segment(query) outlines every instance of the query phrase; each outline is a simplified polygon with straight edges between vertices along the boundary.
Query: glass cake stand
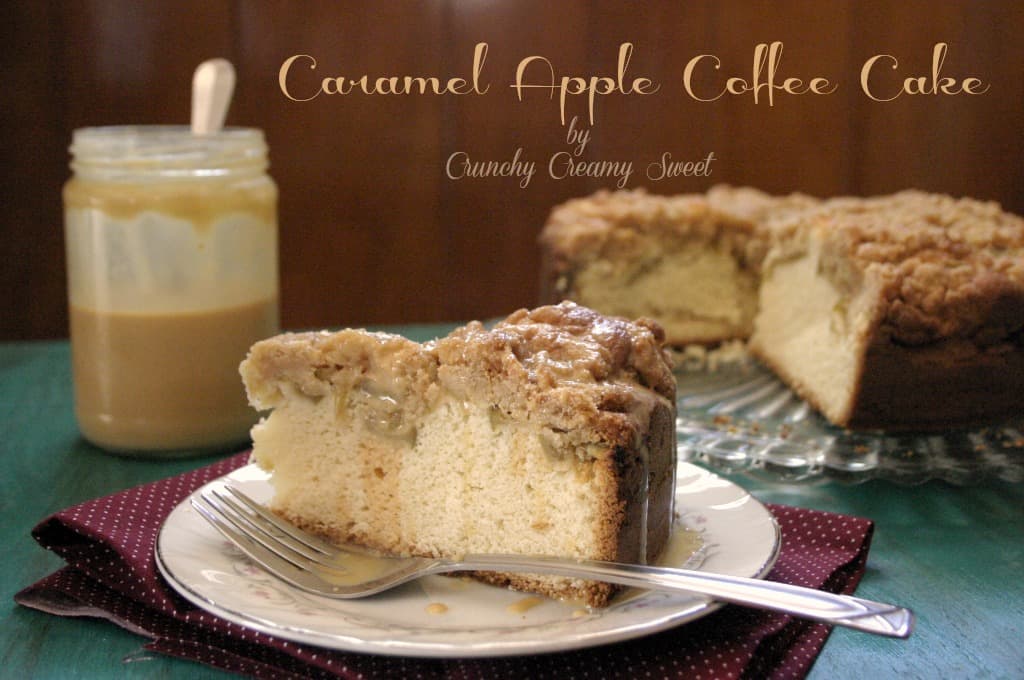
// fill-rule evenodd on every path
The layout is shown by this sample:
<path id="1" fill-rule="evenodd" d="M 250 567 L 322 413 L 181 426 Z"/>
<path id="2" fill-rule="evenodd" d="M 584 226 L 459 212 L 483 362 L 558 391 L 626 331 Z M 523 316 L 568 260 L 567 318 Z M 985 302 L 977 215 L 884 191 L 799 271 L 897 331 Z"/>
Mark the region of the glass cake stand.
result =
<path id="1" fill-rule="evenodd" d="M 1024 418 L 988 427 L 925 433 L 852 432 L 832 425 L 757 362 L 749 358 L 713 366 L 681 367 L 677 370 L 678 386 L 677 432 L 681 459 L 694 460 L 725 473 L 742 473 L 768 481 L 801 482 L 832 480 L 856 483 L 879 478 L 902 484 L 920 484 L 936 478 L 961 486 L 993 478 L 1014 482 L 1024 481 Z"/>

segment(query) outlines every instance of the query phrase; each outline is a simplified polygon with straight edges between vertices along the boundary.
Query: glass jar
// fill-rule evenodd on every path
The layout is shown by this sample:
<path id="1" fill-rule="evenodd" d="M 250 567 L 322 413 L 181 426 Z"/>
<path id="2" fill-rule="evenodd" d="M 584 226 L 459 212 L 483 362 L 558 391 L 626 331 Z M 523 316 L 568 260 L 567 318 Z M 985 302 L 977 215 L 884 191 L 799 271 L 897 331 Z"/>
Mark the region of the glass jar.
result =
<path id="1" fill-rule="evenodd" d="M 178 456 L 225 449 L 244 443 L 258 415 L 248 406 L 238 368 L 252 342 L 279 332 L 277 246 L 277 187 L 267 173 L 267 147 L 260 129 L 229 128 L 212 135 L 196 136 L 187 127 L 165 126 L 79 128 L 72 134 L 72 176 L 63 189 L 70 326 L 76 417 L 84 438 L 105 449 L 140 456 Z"/>

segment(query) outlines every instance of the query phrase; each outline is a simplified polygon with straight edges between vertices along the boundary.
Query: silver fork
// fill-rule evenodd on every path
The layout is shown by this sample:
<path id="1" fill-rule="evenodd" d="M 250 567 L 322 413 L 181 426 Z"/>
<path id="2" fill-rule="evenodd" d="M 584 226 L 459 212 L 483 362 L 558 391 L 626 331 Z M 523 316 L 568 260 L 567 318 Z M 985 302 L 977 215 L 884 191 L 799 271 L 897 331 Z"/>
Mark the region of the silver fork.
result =
<path id="1" fill-rule="evenodd" d="M 302 590 L 331 598 L 357 598 L 375 594 L 425 575 L 463 571 L 491 571 L 555 575 L 589 579 L 646 589 L 702 594 L 720 601 L 777 611 L 813 620 L 890 637 L 907 638 L 913 629 L 914 615 L 907 608 L 775 582 L 682 569 L 589 560 L 511 555 L 466 555 L 459 559 L 379 556 L 357 547 L 333 545 L 286 522 L 232 486 L 219 482 L 209 485 L 191 499 L 192 506 L 229 541 L 273 575 Z"/>

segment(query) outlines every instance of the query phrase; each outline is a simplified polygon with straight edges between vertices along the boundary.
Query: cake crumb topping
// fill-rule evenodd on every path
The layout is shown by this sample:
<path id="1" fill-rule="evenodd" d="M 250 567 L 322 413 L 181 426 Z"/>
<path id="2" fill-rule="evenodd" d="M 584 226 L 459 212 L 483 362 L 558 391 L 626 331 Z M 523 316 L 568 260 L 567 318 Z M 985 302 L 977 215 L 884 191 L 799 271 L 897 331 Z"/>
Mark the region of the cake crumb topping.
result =
<path id="1" fill-rule="evenodd" d="M 447 389 L 489 402 L 513 418 L 533 421 L 551 430 L 559 438 L 582 444 L 597 431 L 605 444 L 630 446 L 645 426 L 656 399 L 674 403 L 676 384 L 669 356 L 663 347 L 664 333 L 658 324 L 649 320 L 630 321 L 601 315 L 585 306 L 566 301 L 556 305 L 517 311 L 490 329 L 474 321 L 435 343 L 440 362 L 439 379 Z"/>
<path id="2" fill-rule="evenodd" d="M 969 340 L 982 347 L 996 344 L 1019 332 L 1024 324 L 1024 218 L 1003 211 L 997 203 L 910 190 L 887 196 L 864 199 L 848 198 L 833 199 L 796 220 L 797 228 L 811 231 L 822 241 L 822 266 L 839 288 L 848 292 L 866 286 L 879 287 L 885 306 L 879 316 L 894 342 L 917 346 L 943 339 Z"/>
<path id="3" fill-rule="evenodd" d="M 674 242 L 713 243 L 736 256 L 748 266 L 757 267 L 768 245 L 761 227 L 771 215 L 781 215 L 815 205 L 818 200 L 806 195 L 773 196 L 754 188 L 717 185 L 704 194 L 665 195 L 649 194 L 643 189 L 612 191 L 601 190 L 588 197 L 572 199 L 554 208 L 540 237 L 544 250 L 554 255 L 553 265 L 561 271 L 569 270 L 569 264 L 596 258 L 630 258 L 654 244 L 660 250 Z"/>
<path id="4" fill-rule="evenodd" d="M 570 301 L 557 305 L 517 311 L 490 329 L 475 321 L 438 340 L 422 344 L 394 335 L 349 329 L 333 333 L 288 333 L 255 343 L 240 368 L 252 404 L 259 409 L 274 408 L 290 394 L 298 393 L 315 400 L 330 395 L 342 409 L 353 409 L 394 430 L 403 429 L 436 403 L 442 392 L 491 405 L 495 412 L 544 427 L 552 437 L 574 444 L 583 455 L 598 455 L 591 443 L 609 447 L 632 445 L 644 429 L 656 401 L 667 402 L 674 409 L 676 382 L 660 325 L 650 320 L 631 321 L 605 316 Z"/>

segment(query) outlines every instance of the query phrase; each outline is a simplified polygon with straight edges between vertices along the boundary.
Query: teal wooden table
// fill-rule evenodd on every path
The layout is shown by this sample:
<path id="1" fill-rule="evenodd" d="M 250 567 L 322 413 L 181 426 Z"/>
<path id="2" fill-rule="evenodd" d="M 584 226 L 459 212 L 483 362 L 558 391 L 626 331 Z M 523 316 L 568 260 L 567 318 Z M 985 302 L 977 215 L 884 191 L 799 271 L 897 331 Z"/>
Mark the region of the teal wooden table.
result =
<path id="1" fill-rule="evenodd" d="M 867 571 L 857 595 L 911 606 L 918 614 L 917 630 L 908 641 L 895 641 L 839 629 L 833 633 L 811 673 L 811 678 L 1024 678 L 1024 485 L 995 480 L 961 487 L 935 482 L 909 487 L 878 480 L 850 486 L 831 481 L 789 486 L 742 476 L 732 477 L 762 500 L 870 517 L 877 525 Z M 70 505 L 212 462 L 211 458 L 168 461 L 135 460 L 111 456 L 82 441 L 73 419 L 68 344 L 64 342 L 0 344 L 0 539 L 3 551 L 0 591 L 1 678 L 216 678 L 229 676 L 194 663 L 151 655 L 141 650 L 142 639 L 102 620 L 58 618 L 15 605 L 14 593 L 60 567 L 60 559 L 38 547 L 29 536 L 30 528 L 44 516 Z M 414 339 L 423 340 L 448 330 L 440 326 L 410 326 L 396 329 Z"/>

